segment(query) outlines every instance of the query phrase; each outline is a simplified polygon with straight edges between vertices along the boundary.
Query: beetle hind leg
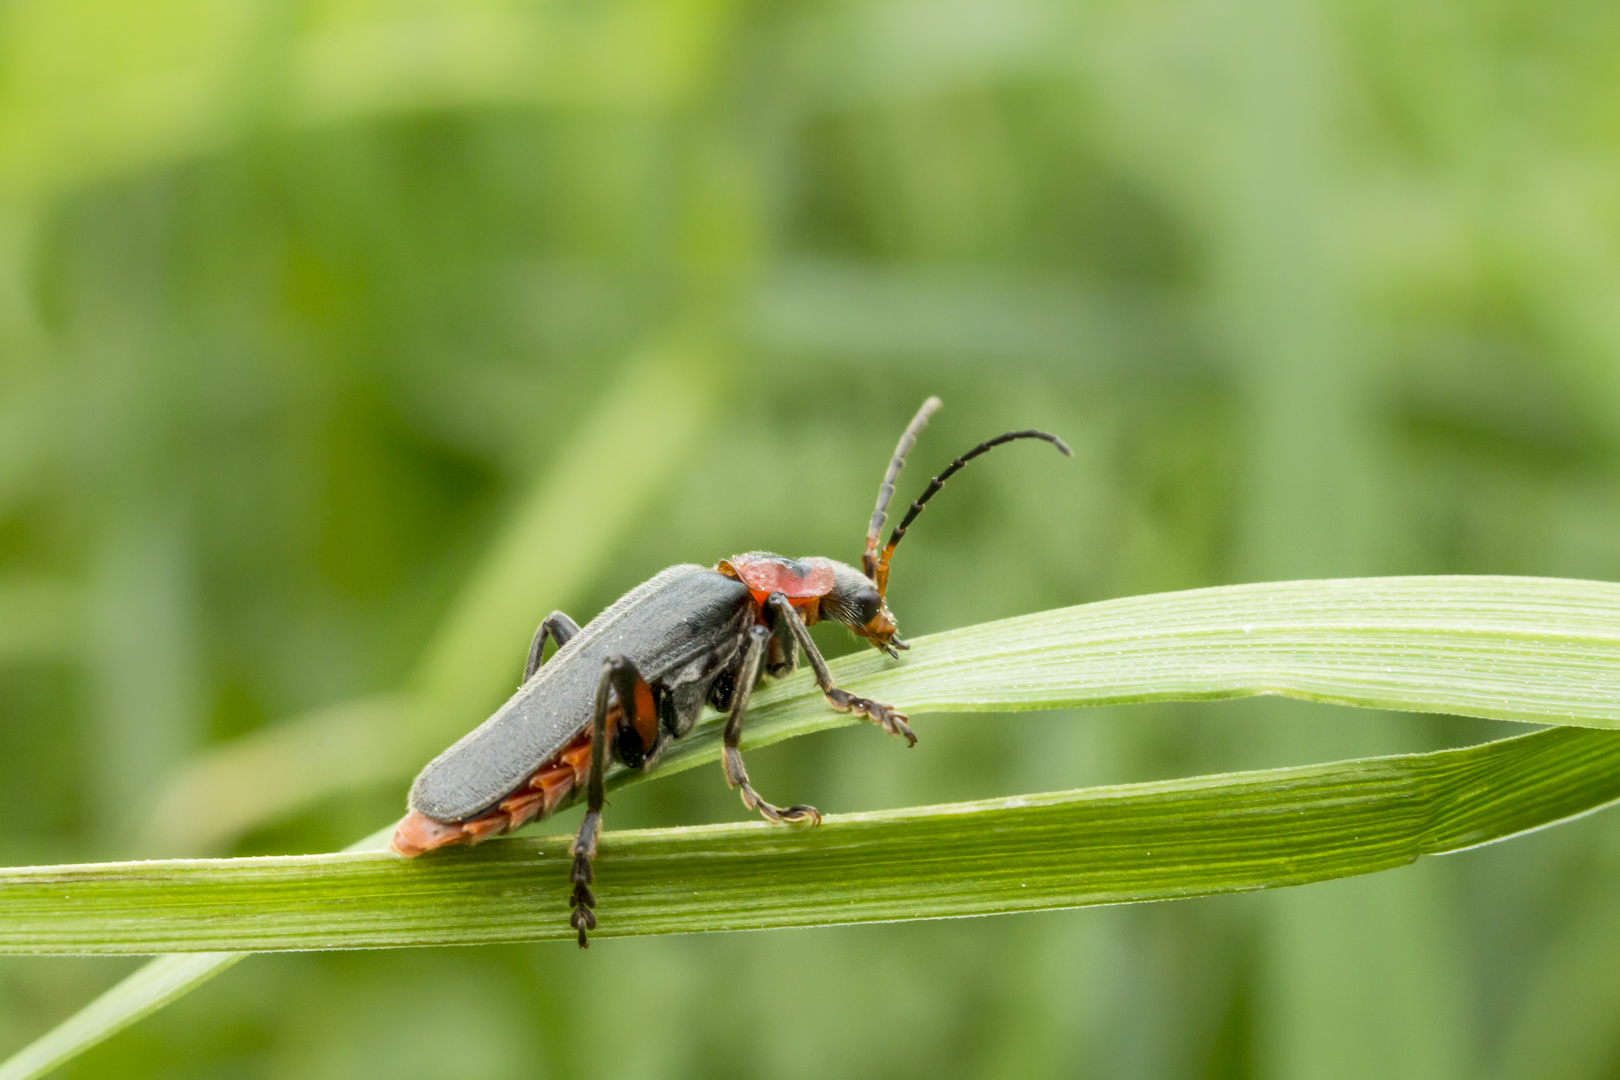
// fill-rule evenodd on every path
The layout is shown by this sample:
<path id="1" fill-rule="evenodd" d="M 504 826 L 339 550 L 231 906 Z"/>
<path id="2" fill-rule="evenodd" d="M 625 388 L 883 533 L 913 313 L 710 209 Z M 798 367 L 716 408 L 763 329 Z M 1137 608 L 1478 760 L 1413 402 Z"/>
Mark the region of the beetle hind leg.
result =
<path id="1" fill-rule="evenodd" d="M 542 621 L 533 638 L 525 667 L 522 683 L 527 683 L 541 665 L 546 640 L 548 636 L 555 640 L 559 648 L 581 631 L 579 625 L 561 610 L 555 610 Z"/>
<path id="2" fill-rule="evenodd" d="M 591 730 L 591 760 L 586 789 L 587 811 L 570 849 L 573 859 L 571 867 L 570 924 L 576 931 L 579 947 L 588 947 L 588 931 L 596 929 L 595 897 L 590 887 L 594 880 L 593 861 L 596 855 L 601 826 L 601 813 L 605 800 L 605 774 L 608 756 L 607 722 L 612 700 L 616 697 L 620 715 L 620 730 L 630 728 L 656 739 L 657 718 L 651 688 L 631 660 L 615 654 L 604 661 L 596 695 Z"/>

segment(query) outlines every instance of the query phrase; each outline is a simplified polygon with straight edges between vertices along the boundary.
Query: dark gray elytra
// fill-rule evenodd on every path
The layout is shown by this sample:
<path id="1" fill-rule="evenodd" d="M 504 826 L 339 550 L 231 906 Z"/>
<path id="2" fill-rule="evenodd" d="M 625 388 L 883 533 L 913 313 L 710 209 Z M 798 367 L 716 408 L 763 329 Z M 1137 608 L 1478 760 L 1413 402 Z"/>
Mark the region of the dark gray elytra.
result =
<path id="1" fill-rule="evenodd" d="M 695 721 L 716 677 L 731 663 L 752 617 L 748 587 L 707 567 L 683 563 L 666 569 L 625 595 L 591 621 L 487 720 L 426 765 L 410 789 L 409 808 L 438 821 L 464 821 L 481 815 L 525 783 L 532 774 L 578 736 L 591 715 L 604 660 L 615 654 L 632 660 L 646 679 L 669 690 L 681 733 Z"/>

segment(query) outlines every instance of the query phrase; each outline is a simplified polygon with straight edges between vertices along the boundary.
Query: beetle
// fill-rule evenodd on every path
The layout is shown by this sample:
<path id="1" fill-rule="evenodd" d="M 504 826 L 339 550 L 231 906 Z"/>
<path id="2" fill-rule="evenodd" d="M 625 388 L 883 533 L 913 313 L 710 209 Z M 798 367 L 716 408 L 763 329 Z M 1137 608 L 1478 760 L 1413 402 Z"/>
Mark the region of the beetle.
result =
<path id="1" fill-rule="evenodd" d="M 397 826 L 390 847 L 406 858 L 449 845 L 475 843 L 548 816 L 583 787 L 588 808 L 570 849 L 570 921 L 582 948 L 597 925 L 592 884 L 609 754 L 629 768 L 644 769 L 656 762 L 670 741 L 689 733 L 706 703 L 727 714 L 722 736 L 724 777 L 746 806 L 774 823 L 820 823 L 820 814 L 810 805 L 779 807 L 761 798 L 750 782 L 738 747 L 749 694 L 765 676 L 779 677 L 795 671 L 801 649 L 829 706 L 867 718 L 913 745 L 917 742 L 905 712 L 839 688 L 806 627 L 829 618 L 893 657 L 906 647 L 885 600 L 891 555 L 924 506 L 964 464 L 1000 445 L 1020 439 L 1044 439 L 1067 456 L 1072 452 L 1058 436 L 1035 430 L 1011 431 L 973 447 L 933 478 L 879 550 L 878 541 L 905 457 L 941 400 L 930 396 L 905 430 L 884 475 L 869 526 L 861 569 L 824 557 L 789 558 L 755 550 L 706 567 L 687 563 L 670 567 L 626 594 L 582 628 L 560 610 L 545 617 L 533 638 L 519 689 L 492 716 L 427 764 L 410 787 L 407 814 Z M 541 662 L 548 638 L 558 645 L 549 662 Z"/>

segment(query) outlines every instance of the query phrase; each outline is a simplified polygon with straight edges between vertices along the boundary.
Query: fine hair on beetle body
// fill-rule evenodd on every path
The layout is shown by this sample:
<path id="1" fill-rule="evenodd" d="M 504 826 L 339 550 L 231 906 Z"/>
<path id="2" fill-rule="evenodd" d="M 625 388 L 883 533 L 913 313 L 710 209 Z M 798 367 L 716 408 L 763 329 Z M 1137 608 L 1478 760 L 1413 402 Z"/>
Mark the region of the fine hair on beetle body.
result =
<path id="1" fill-rule="evenodd" d="M 723 775 L 747 807 L 774 823 L 819 824 L 820 815 L 812 805 L 777 806 L 763 799 L 751 784 L 738 746 L 749 699 L 759 682 L 795 671 L 802 652 L 829 706 L 864 717 L 913 746 L 917 740 L 903 711 L 838 687 L 807 628 L 822 620 L 836 621 L 893 658 L 908 647 L 885 600 L 892 554 L 928 501 L 968 462 L 996 447 L 1020 439 L 1042 439 L 1069 456 L 1069 447 L 1055 435 L 1035 430 L 1011 431 L 974 446 L 936 475 L 879 547 L 897 477 L 918 435 L 942 402 L 930 396 L 904 431 L 883 476 L 859 568 L 821 556 L 790 558 L 759 550 L 732 556 L 713 566 L 673 565 L 630 591 L 583 627 L 558 610 L 539 623 L 517 692 L 488 719 L 427 764 L 410 787 L 407 816 L 396 827 L 391 847 L 406 858 L 454 844 L 473 844 L 548 816 L 583 792 L 587 810 L 571 849 L 571 925 L 582 948 L 597 925 L 593 864 L 600 833 L 605 773 L 611 757 L 629 768 L 644 769 L 656 762 L 670 742 L 689 733 L 706 704 L 727 715 L 722 738 Z M 542 659 L 548 639 L 558 646 L 548 662 Z"/>

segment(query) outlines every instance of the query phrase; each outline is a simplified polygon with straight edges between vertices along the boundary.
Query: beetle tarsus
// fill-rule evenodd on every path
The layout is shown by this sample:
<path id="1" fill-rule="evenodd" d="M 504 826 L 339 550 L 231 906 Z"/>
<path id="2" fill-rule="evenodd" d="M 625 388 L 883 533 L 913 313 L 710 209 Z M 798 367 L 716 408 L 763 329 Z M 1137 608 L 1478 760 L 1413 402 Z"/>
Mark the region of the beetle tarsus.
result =
<path id="1" fill-rule="evenodd" d="M 593 910 L 595 899 L 589 888 L 585 884 L 576 882 L 569 902 L 571 909 L 570 924 L 577 932 L 578 943 L 581 948 L 588 948 L 587 931 L 594 930 L 598 924 Z"/>
<path id="2" fill-rule="evenodd" d="M 768 821 L 774 824 L 795 824 L 807 822 L 818 826 L 821 820 L 819 812 L 812 806 L 802 804 L 784 808 L 777 807 L 760 797 L 750 783 L 740 753 L 736 747 L 727 745 L 722 752 L 726 777 L 729 786 L 739 789 L 740 797 L 747 808 L 758 812 Z"/>
<path id="3" fill-rule="evenodd" d="M 738 787 L 742 801 L 748 809 L 757 811 L 768 821 L 774 824 L 798 824 L 807 823 L 818 826 L 821 822 L 819 811 L 813 806 L 802 804 L 784 808 L 778 807 L 761 798 L 748 781 L 744 770 L 740 780 L 731 785 Z M 740 754 L 737 759 L 737 767 L 741 767 Z M 728 782 L 731 778 L 731 772 L 728 766 Z"/>
<path id="4" fill-rule="evenodd" d="M 909 746 L 915 746 L 917 738 L 907 722 L 908 716 L 883 703 L 857 696 L 836 687 L 825 691 L 825 699 L 837 710 L 865 716 L 891 734 L 906 738 Z"/>
<path id="5" fill-rule="evenodd" d="M 821 822 L 821 816 L 815 807 L 803 804 L 785 808 L 779 808 L 761 798 L 745 779 L 739 786 L 743 804 L 749 809 L 757 811 L 768 821 L 774 824 L 796 824 L 807 823 L 818 826 Z"/>
<path id="6" fill-rule="evenodd" d="M 581 947 L 587 947 L 585 935 L 587 930 L 595 930 L 596 918 L 593 911 L 596 901 L 589 884 L 595 879 L 591 860 L 595 853 L 596 841 L 600 818 L 597 813 L 589 813 L 581 826 L 580 832 L 572 846 L 573 858 L 570 877 L 573 887 L 569 900 L 571 910 L 570 923 L 578 932 Z"/>
<path id="7" fill-rule="evenodd" d="M 910 745 L 916 745 L 916 737 L 907 723 L 908 716 L 883 703 L 854 695 L 837 687 L 833 682 L 830 670 L 813 642 L 801 617 L 792 607 L 787 597 L 778 592 L 770 595 L 766 601 L 777 613 L 778 622 L 786 624 L 809 662 L 828 703 L 840 711 L 866 716 L 892 734 L 905 737 Z"/>

